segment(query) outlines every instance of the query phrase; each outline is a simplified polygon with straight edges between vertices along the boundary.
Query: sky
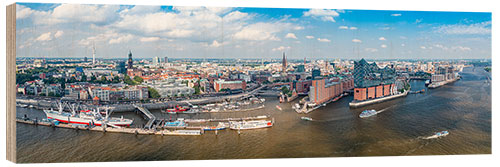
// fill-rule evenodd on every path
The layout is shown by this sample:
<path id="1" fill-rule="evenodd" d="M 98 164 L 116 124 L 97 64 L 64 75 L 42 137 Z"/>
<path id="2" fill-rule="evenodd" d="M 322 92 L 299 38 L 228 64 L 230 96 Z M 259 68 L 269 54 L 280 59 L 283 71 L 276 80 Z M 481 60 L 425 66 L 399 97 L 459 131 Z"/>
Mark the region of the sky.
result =
<path id="1" fill-rule="evenodd" d="M 92 57 L 92 48 L 95 47 L 96 58 L 126 58 L 130 50 L 135 58 L 167 57 L 172 58 L 201 58 L 280 59 L 284 51 L 289 59 L 423 59 L 491 59 L 491 13 L 469 12 L 442 12 L 322 9 L 247 8 L 219 7 L 201 7 L 110 5 L 17 3 L 16 16 L 16 35 L 17 57 L 42 57 L 51 58 L 68 57 L 75 58 Z"/>

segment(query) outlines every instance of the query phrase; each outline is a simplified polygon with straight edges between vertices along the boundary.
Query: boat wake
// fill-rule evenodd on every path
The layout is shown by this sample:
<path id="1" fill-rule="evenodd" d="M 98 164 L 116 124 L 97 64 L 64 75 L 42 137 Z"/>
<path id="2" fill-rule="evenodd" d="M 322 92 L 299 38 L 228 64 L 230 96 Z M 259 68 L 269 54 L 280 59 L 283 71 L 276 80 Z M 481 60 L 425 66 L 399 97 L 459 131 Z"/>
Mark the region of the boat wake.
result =
<path id="1" fill-rule="evenodd" d="M 326 122 L 335 121 L 349 119 L 353 118 L 350 116 L 344 116 L 342 117 L 336 117 L 331 119 L 317 120 L 315 119 L 311 121 L 315 122 Z"/>

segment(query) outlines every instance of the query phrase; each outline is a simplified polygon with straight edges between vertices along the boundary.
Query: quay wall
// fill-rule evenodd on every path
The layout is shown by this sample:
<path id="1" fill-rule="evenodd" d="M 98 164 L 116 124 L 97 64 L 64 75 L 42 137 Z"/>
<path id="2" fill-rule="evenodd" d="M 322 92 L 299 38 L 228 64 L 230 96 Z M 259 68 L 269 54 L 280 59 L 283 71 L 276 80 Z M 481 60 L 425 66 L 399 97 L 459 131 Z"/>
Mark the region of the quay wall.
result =
<path id="1" fill-rule="evenodd" d="M 360 107 L 372 104 L 379 103 L 390 100 L 397 98 L 406 96 L 408 93 L 408 91 L 405 91 L 404 93 L 388 96 L 376 99 L 369 100 L 356 102 L 351 102 L 350 101 L 349 106 L 353 108 Z"/>

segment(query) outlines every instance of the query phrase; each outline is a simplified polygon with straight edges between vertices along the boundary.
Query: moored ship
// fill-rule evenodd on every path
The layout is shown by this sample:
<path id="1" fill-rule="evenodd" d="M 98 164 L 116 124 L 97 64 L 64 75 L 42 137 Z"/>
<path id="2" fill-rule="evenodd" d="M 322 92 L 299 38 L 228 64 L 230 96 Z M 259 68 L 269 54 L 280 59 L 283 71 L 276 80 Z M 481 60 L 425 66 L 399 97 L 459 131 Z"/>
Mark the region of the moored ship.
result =
<path id="1" fill-rule="evenodd" d="M 230 129 L 237 130 L 256 129 L 263 128 L 272 127 L 274 123 L 270 120 L 256 120 L 252 121 L 230 121 L 229 124 Z"/>
<path id="2" fill-rule="evenodd" d="M 112 126 L 130 126 L 133 122 L 134 121 L 130 119 L 126 119 L 122 117 L 121 118 L 109 117 L 108 116 L 104 117 L 97 111 L 86 110 L 82 110 L 77 114 L 74 110 L 72 113 L 66 112 L 63 111 L 63 107 L 60 103 L 59 110 L 60 111 L 54 111 L 53 109 L 47 110 L 43 110 L 46 115 L 48 119 L 52 119 L 65 123 L 79 124 L 90 125 L 101 126 L 105 124 Z"/>

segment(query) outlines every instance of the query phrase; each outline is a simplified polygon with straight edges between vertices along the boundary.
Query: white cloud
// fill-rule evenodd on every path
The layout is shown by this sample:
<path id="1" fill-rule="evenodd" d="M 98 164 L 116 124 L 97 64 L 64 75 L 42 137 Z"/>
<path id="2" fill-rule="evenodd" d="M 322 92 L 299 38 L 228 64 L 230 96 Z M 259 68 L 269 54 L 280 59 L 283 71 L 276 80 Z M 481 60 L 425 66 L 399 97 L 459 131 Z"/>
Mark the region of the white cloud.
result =
<path id="1" fill-rule="evenodd" d="M 78 44 L 85 46 L 89 46 L 92 44 L 96 43 L 117 44 L 127 42 L 133 39 L 135 36 L 131 34 L 119 33 L 109 30 L 107 31 L 97 35 L 88 37 L 79 41 Z M 140 41 L 145 40 L 141 38 Z"/>
<path id="2" fill-rule="evenodd" d="M 486 21 L 488 22 L 483 22 L 479 23 L 466 25 L 464 24 L 444 25 L 438 27 L 434 27 L 434 32 L 439 33 L 453 35 L 462 35 L 467 34 L 486 35 L 491 34 L 491 21 Z"/>
<path id="3" fill-rule="evenodd" d="M 54 34 L 54 37 L 57 38 L 61 37 L 64 33 L 64 32 L 60 30 L 58 31 Z"/>
<path id="4" fill-rule="evenodd" d="M 52 35 L 51 35 L 52 33 L 51 32 L 47 32 L 47 33 L 42 34 L 34 40 L 39 41 L 47 41 L 52 40 Z"/>
<path id="5" fill-rule="evenodd" d="M 365 51 L 372 52 L 376 52 L 379 50 L 375 48 L 365 48 Z"/>
<path id="6" fill-rule="evenodd" d="M 344 13 L 346 12 L 342 9 L 337 9 L 336 11 L 339 13 Z"/>
<path id="7" fill-rule="evenodd" d="M 287 34 L 286 34 L 285 38 L 290 38 L 297 39 L 296 35 L 293 33 L 289 33 Z"/>
<path id="8" fill-rule="evenodd" d="M 143 42 L 152 42 L 160 40 L 160 38 L 158 37 L 144 37 L 140 38 L 140 41 Z"/>
<path id="9" fill-rule="evenodd" d="M 352 42 L 358 43 L 362 43 L 362 41 L 358 39 L 353 39 Z"/>
<path id="10" fill-rule="evenodd" d="M 307 39 L 312 39 L 316 37 L 313 36 L 306 36 Z"/>
<path id="11" fill-rule="evenodd" d="M 425 50 L 427 48 L 424 46 L 420 46 L 420 48 Z"/>
<path id="12" fill-rule="evenodd" d="M 340 15 L 335 10 L 321 9 L 310 9 L 310 10 L 303 13 L 305 17 L 306 16 L 310 16 L 314 18 L 319 18 L 323 21 L 326 21 L 335 22 L 334 17 L 338 17 Z"/>
<path id="13" fill-rule="evenodd" d="M 232 12 L 224 16 L 223 19 L 226 22 L 230 22 L 238 20 L 246 19 L 250 19 L 250 17 L 248 17 L 248 13 L 243 13 L 239 11 L 236 11 Z"/>
<path id="14" fill-rule="evenodd" d="M 383 44 L 379 47 L 383 48 L 387 48 L 387 45 Z"/>
<path id="15" fill-rule="evenodd" d="M 342 29 L 348 29 L 350 27 L 346 26 L 340 26 L 337 28 Z"/>
<path id="16" fill-rule="evenodd" d="M 391 16 L 398 17 L 398 16 L 402 16 L 403 15 L 398 13 L 396 14 L 391 14 Z"/>
<path id="17" fill-rule="evenodd" d="M 120 36 L 116 38 L 114 38 L 109 40 L 109 44 L 116 44 L 130 41 L 131 40 L 135 37 L 134 36 L 130 34 L 128 34 L 124 36 Z"/>
<path id="18" fill-rule="evenodd" d="M 16 19 L 22 19 L 27 18 L 32 15 L 35 11 L 22 5 L 16 4 Z"/>
<path id="19" fill-rule="evenodd" d="M 277 22 L 273 23 L 257 22 L 259 23 L 251 24 L 243 28 L 238 32 L 234 33 L 233 37 L 235 38 L 233 39 L 248 40 L 265 40 L 277 41 L 281 40 L 277 37 L 276 38 L 276 33 L 283 31 L 287 29 L 293 25 L 289 23 Z"/>
<path id="20" fill-rule="evenodd" d="M 384 41 L 387 39 L 384 37 L 380 37 L 379 40 Z"/>
<path id="21" fill-rule="evenodd" d="M 120 12 L 120 14 L 139 15 L 155 12 L 159 11 L 162 8 L 159 6 L 151 6 L 141 5 L 137 5 L 129 9 L 125 9 Z"/>
<path id="22" fill-rule="evenodd" d="M 471 51 L 472 49 L 468 47 L 458 46 L 453 47 L 451 48 L 457 50 L 462 51 Z"/>
<path id="23" fill-rule="evenodd" d="M 332 42 L 328 39 L 324 38 L 317 38 L 318 41 L 323 42 Z"/>
<path id="24" fill-rule="evenodd" d="M 416 19 L 415 23 L 421 23 L 423 19 Z"/>
<path id="25" fill-rule="evenodd" d="M 291 49 L 291 47 L 290 46 L 284 47 L 286 46 L 279 46 L 281 47 L 273 48 L 272 51 L 283 51 Z"/>
<path id="26" fill-rule="evenodd" d="M 305 28 L 302 26 L 296 26 L 292 29 L 297 30 L 303 30 Z"/>
<path id="27" fill-rule="evenodd" d="M 444 50 L 448 50 L 448 47 L 444 46 L 440 44 L 435 44 L 434 47 L 439 48 Z"/>
<path id="28" fill-rule="evenodd" d="M 222 44 L 218 42 L 215 40 L 214 40 L 210 46 L 211 47 L 215 47 L 216 48 L 222 46 Z"/>
<path id="29" fill-rule="evenodd" d="M 357 27 L 350 27 L 350 30 L 357 30 Z"/>
<path id="30" fill-rule="evenodd" d="M 116 13 L 117 10 L 119 10 L 119 6 L 115 5 L 94 5 L 72 4 L 62 4 L 53 9 L 49 19 L 56 23 L 61 22 L 82 22 L 99 23 L 101 24 L 113 22 L 114 20 L 118 19 L 118 15 Z"/>
<path id="31" fill-rule="evenodd" d="M 379 29 L 385 30 L 388 30 L 392 28 L 390 27 L 383 27 Z"/>
<path id="32" fill-rule="evenodd" d="M 404 45 L 406 44 L 401 44 L 402 47 L 406 46 Z"/>

